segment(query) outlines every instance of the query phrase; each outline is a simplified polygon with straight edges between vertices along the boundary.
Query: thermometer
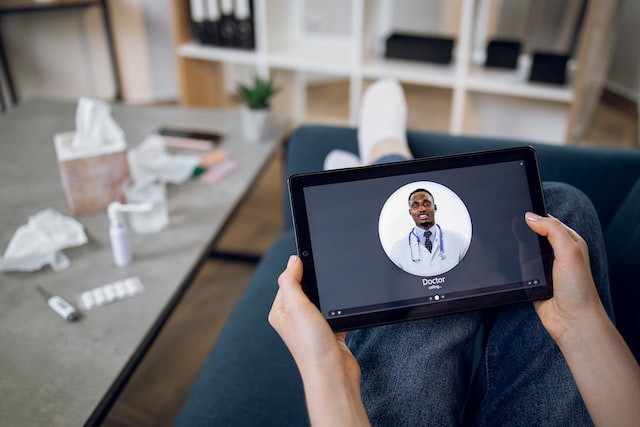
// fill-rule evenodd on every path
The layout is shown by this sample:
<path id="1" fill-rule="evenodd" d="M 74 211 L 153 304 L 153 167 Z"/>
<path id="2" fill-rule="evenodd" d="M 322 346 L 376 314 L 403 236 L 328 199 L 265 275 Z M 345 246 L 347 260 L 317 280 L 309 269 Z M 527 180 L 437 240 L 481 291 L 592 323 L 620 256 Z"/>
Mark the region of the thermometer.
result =
<path id="1" fill-rule="evenodd" d="M 68 302 L 60 296 L 53 295 L 46 291 L 40 286 L 36 285 L 37 289 L 47 302 L 48 306 L 62 318 L 68 321 L 74 321 L 79 318 L 79 314 L 75 307 Z"/>

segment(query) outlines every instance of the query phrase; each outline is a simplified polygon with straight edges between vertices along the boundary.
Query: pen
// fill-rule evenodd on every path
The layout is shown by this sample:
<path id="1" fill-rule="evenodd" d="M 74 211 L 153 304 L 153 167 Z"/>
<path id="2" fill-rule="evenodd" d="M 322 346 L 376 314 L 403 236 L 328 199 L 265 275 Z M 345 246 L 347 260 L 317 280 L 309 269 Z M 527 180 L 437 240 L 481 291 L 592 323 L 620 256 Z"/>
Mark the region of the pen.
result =
<path id="1" fill-rule="evenodd" d="M 68 321 L 74 321 L 79 318 L 79 314 L 75 307 L 68 302 L 60 296 L 53 295 L 43 289 L 40 285 L 36 285 L 37 289 L 47 302 L 48 306 L 62 318 Z"/>

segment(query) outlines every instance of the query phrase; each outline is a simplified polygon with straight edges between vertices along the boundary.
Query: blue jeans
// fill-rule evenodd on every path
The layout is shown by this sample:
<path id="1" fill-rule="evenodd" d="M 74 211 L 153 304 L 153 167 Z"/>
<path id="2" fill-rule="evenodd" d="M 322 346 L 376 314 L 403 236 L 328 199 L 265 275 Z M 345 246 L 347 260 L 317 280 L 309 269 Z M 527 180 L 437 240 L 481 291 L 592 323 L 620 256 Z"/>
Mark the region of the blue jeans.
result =
<path id="1" fill-rule="evenodd" d="M 584 426 L 592 423 L 567 365 L 559 349 L 543 327 L 530 302 L 490 310 L 476 311 L 352 331 L 347 334 L 347 343 L 362 368 L 362 397 L 372 424 L 381 426 L 460 425 L 463 421 L 475 425 L 531 425 Z M 589 246 L 592 272 L 601 298 L 610 316 L 612 311 L 608 280 L 607 262 L 602 233 L 595 210 L 589 199 L 574 187 L 559 183 L 545 183 L 543 187 L 548 211 L 580 234 Z M 382 159 L 388 162 L 403 159 L 395 156 Z M 482 350 L 479 365 L 476 347 Z"/>

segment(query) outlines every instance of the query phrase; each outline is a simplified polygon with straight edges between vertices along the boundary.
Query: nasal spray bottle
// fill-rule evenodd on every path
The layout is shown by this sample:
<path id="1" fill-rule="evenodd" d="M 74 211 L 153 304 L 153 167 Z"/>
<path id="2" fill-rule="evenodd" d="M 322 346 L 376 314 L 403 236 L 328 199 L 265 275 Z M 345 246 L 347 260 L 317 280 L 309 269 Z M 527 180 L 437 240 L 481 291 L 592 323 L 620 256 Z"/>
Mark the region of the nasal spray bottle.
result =
<path id="1" fill-rule="evenodd" d="M 133 204 L 123 204 L 119 202 L 112 202 L 108 207 L 108 214 L 110 222 L 109 232 L 114 260 L 115 264 L 120 267 L 125 267 L 131 264 L 132 254 L 130 245 L 127 225 L 124 219 L 124 213 L 150 211 L 152 207 L 151 203 Z"/>

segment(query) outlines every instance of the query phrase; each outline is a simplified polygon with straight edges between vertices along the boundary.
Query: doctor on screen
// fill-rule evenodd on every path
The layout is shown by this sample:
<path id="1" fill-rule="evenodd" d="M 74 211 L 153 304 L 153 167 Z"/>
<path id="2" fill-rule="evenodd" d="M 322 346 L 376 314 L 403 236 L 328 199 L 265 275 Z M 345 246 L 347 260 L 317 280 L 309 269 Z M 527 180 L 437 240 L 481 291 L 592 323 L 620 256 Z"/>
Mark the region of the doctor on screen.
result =
<path id="1" fill-rule="evenodd" d="M 435 214 L 437 209 L 433 196 L 428 190 L 420 188 L 413 191 L 409 196 L 409 213 L 416 225 L 392 246 L 390 253 L 390 258 L 396 265 L 406 272 L 417 275 L 431 276 L 441 274 L 454 268 L 464 256 L 468 248 L 468 244 L 462 236 L 452 231 L 444 229 L 436 222 Z"/>

